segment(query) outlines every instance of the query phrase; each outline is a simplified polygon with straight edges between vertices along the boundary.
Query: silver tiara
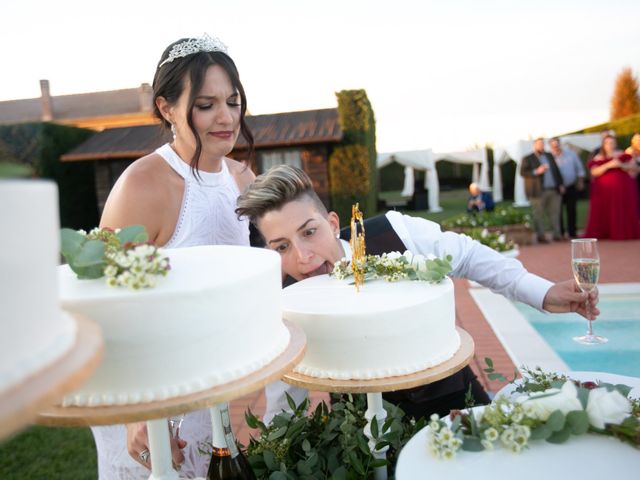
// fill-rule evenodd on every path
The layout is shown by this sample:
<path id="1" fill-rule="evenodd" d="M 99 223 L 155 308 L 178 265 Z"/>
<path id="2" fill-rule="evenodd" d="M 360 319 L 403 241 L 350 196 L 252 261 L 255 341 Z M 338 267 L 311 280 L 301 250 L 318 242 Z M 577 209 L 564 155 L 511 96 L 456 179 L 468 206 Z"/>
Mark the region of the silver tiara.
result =
<path id="1" fill-rule="evenodd" d="M 206 33 L 201 37 L 188 39 L 173 46 L 167 58 L 159 64 L 158 69 L 167 63 L 171 63 L 174 59 L 185 57 L 192 54 L 202 52 L 221 52 L 226 54 L 228 53 L 226 45 L 216 37 L 211 37 Z"/>

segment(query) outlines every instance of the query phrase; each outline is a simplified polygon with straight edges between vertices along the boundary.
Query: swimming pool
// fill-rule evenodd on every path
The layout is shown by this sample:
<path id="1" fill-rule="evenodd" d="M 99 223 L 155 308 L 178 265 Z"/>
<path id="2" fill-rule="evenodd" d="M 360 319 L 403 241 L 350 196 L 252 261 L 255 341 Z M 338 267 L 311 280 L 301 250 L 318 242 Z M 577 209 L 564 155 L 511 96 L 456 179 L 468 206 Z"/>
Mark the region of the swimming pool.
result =
<path id="1" fill-rule="evenodd" d="M 551 371 L 599 371 L 631 376 L 640 377 L 640 283 L 627 284 L 604 284 L 600 286 L 600 316 L 594 324 L 594 333 L 609 338 L 609 342 L 603 345 L 585 346 L 573 341 L 571 337 L 584 334 L 588 325 L 584 318 L 576 314 L 544 314 L 524 304 L 512 302 L 483 288 L 469 291 L 512 359 L 515 365 L 538 366 Z"/>

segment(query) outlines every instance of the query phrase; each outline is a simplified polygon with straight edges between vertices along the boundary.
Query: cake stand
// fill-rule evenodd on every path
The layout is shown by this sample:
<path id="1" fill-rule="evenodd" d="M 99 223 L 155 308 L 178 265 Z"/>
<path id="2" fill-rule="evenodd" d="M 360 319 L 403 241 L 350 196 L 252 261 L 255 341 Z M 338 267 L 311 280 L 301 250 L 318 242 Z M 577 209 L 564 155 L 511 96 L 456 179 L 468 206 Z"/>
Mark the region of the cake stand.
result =
<path id="1" fill-rule="evenodd" d="M 472 338 L 463 328 L 455 327 L 461 339 L 460 347 L 453 357 L 438 365 L 412 374 L 367 380 L 339 380 L 328 378 L 320 378 L 308 376 L 293 372 L 286 375 L 281 379 L 286 383 L 309 390 L 322 391 L 334 393 L 367 393 L 367 409 L 364 415 L 368 422 L 363 431 L 369 440 L 369 446 L 373 455 L 377 459 L 385 459 L 388 445 L 378 450 L 375 448 L 376 442 L 371 432 L 371 427 L 374 417 L 378 426 L 378 431 L 381 433 L 387 414 L 383 407 L 382 393 L 411 388 L 435 382 L 447 377 L 460 370 L 468 364 L 474 353 L 474 343 Z M 375 480 L 385 480 L 387 476 L 386 467 L 377 467 L 375 471 Z"/>
<path id="2" fill-rule="evenodd" d="M 103 356 L 104 348 L 101 331 L 98 325 L 92 321 L 78 315 L 70 315 L 77 325 L 77 332 L 75 341 L 69 351 L 55 361 L 33 374 L 27 377 L 21 382 L 0 395 L 0 439 L 7 437 L 34 420 L 38 412 L 43 408 L 58 401 L 66 394 L 78 388 L 93 372 L 99 364 Z"/>
<path id="3" fill-rule="evenodd" d="M 176 415 L 213 406 L 253 392 L 280 378 L 302 360 L 306 349 L 306 338 L 302 328 L 285 320 L 283 321 L 290 333 L 290 342 L 285 351 L 264 367 L 259 370 L 239 379 L 204 390 L 186 395 L 163 400 L 136 404 L 93 407 L 71 407 L 53 406 L 40 411 L 37 418 L 39 424 L 49 426 L 74 426 L 107 425 L 147 421 L 147 426 L 152 472 L 149 480 L 175 480 L 179 478 L 177 472 L 173 469 L 167 418 Z"/>

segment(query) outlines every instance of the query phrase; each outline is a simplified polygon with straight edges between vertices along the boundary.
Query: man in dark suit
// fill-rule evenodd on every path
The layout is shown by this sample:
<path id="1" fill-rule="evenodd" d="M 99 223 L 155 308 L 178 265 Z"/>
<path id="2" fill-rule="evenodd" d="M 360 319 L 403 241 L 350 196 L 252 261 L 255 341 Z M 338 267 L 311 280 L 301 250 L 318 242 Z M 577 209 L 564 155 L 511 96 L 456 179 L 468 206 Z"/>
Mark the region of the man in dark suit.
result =
<path id="1" fill-rule="evenodd" d="M 302 170 L 292 166 L 280 165 L 259 176 L 251 186 L 238 200 L 237 215 L 249 218 L 262 234 L 266 247 L 280 254 L 285 285 L 314 276 L 330 273 L 335 263 L 343 257 L 350 258 L 351 250 L 347 241 L 349 230 L 341 232 L 337 214 L 327 210 L 314 191 L 311 180 Z M 575 311 L 585 316 L 587 295 L 580 292 L 573 279 L 554 284 L 525 270 L 521 263 L 514 259 L 505 257 L 465 235 L 441 231 L 439 225 L 425 219 L 403 215 L 399 212 L 388 212 L 365 220 L 367 254 L 378 254 L 407 250 L 416 254 L 442 256 L 446 254 L 452 255 L 452 275 L 476 280 L 496 292 L 548 312 L 562 312 Z M 385 398 L 416 418 L 436 413 L 443 415 L 455 408 L 464 408 L 466 392 L 470 391 L 478 404 L 488 402 L 489 398 L 480 384 L 469 367 L 430 385 L 385 394 Z M 267 423 L 282 409 L 289 409 L 284 393 L 289 393 L 298 404 L 306 395 L 306 391 L 280 382 L 274 382 L 266 387 L 267 410 L 263 420 Z M 597 304 L 597 290 L 589 298 L 591 305 Z M 600 314 L 596 307 L 591 311 L 594 316 Z"/>
<path id="2" fill-rule="evenodd" d="M 553 234 L 553 239 L 558 241 L 562 240 L 560 224 L 560 213 L 562 198 L 564 191 L 563 180 L 559 169 L 552 155 L 544 151 L 544 139 L 538 137 L 533 143 L 533 153 L 523 158 L 520 168 L 520 173 L 525 183 L 525 192 L 532 206 L 534 219 L 538 242 L 547 243 L 544 226 L 544 217 L 547 217 L 552 228 Z"/>

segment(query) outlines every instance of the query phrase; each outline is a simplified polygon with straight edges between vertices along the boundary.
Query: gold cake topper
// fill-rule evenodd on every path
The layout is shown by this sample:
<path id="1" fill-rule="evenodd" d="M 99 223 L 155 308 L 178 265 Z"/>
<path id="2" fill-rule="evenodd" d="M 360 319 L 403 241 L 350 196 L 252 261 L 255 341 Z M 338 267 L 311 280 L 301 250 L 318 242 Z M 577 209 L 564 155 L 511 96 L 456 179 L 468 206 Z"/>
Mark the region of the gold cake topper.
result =
<path id="1" fill-rule="evenodd" d="M 365 263 L 366 248 L 365 241 L 365 232 L 363 216 L 359 209 L 359 203 L 355 203 L 352 207 L 350 247 L 352 251 L 352 257 L 351 264 L 353 272 L 356 289 L 359 293 L 360 286 L 364 283 Z M 358 222 L 360 225 L 360 232 L 358 232 Z"/>

